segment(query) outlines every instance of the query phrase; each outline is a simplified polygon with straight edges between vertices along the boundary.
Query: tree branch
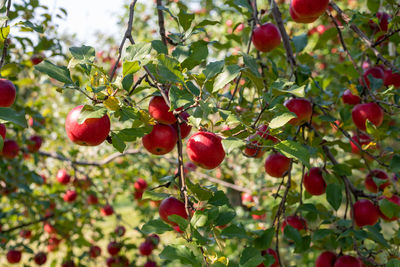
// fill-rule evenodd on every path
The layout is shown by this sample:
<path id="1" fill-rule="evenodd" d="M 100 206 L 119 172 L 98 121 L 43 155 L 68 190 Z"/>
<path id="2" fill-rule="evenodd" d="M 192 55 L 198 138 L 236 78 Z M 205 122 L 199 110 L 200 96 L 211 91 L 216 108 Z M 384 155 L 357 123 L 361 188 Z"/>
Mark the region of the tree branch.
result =
<path id="1" fill-rule="evenodd" d="M 2 54 L 0 61 L 0 70 L 1 70 L 5 61 L 6 53 L 7 55 L 8 45 L 8 38 L 4 38 L 4 43 L 3 47 Z M 4 27 L 7 27 L 8 23 L 9 12 L 11 7 L 11 0 L 8 0 L 7 6 L 6 9 L 6 14 L 7 20 L 5 22 Z"/>
<path id="2" fill-rule="evenodd" d="M 166 47 L 168 43 L 168 41 L 166 35 L 165 24 L 163 12 L 159 7 L 162 7 L 162 0 L 157 0 L 157 11 L 158 17 L 159 31 L 161 36 L 162 42 L 163 42 Z"/>

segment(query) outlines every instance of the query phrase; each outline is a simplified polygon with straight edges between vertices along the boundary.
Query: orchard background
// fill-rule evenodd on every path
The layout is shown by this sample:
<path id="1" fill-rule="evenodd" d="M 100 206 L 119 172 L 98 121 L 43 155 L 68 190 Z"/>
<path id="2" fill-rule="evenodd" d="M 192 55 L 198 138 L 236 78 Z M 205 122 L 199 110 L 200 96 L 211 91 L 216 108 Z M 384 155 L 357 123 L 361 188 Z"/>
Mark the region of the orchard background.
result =
<path id="1" fill-rule="evenodd" d="M 382 1 L 270 0 L 129 1 L 121 11 L 120 27 L 123 34 L 116 40 L 105 33 L 99 34 L 96 50 L 58 32 L 59 22 L 68 15 L 63 8 L 50 13 L 46 1 L 30 0 L 19 1 L 2 0 L 1 5 L 0 114 L 0 228 L 1 266 L 204 266 L 355 266 L 400 266 L 400 197 L 399 93 L 400 83 L 400 4 L 393 0 Z"/>

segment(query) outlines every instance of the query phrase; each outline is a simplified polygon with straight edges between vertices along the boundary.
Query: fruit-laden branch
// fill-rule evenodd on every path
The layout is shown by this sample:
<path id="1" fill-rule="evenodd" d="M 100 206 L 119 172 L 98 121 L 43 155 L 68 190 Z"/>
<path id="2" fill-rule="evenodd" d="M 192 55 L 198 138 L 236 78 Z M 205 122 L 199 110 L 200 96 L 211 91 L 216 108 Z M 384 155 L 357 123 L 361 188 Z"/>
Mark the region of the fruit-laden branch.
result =
<path id="1" fill-rule="evenodd" d="M 375 47 L 379 45 L 384 42 L 392 36 L 397 33 L 400 32 L 400 28 L 396 30 L 394 30 L 386 34 L 381 38 L 375 42 L 372 46 Z"/>
<path id="2" fill-rule="evenodd" d="M 398 70 L 396 71 L 400 72 L 400 69 L 395 66 L 389 61 L 384 57 L 382 55 L 373 45 L 374 45 L 365 34 L 365 33 L 360 30 L 355 24 L 351 23 L 351 18 L 344 13 L 334 2 L 330 2 L 330 6 L 335 10 L 336 10 L 343 20 L 350 28 L 350 29 L 354 31 L 367 46 L 374 52 L 375 56 L 379 59 L 388 67 L 393 70 Z"/>
<path id="3" fill-rule="evenodd" d="M 164 16 L 163 11 L 161 8 L 163 6 L 162 1 L 163 0 L 158 0 L 156 2 L 157 6 L 158 22 L 159 26 L 159 30 L 161 37 L 162 41 L 166 47 L 168 43 L 168 40 L 166 36 L 165 24 L 164 20 Z"/>
<path id="4" fill-rule="evenodd" d="M 3 41 L 3 46 L 2 55 L 0 61 L 0 68 L 1 70 L 5 61 L 5 59 L 7 52 L 9 43 L 7 38 L 6 37 L 5 39 L 3 35 L 4 42 Z M 8 0 L 7 6 L 6 9 L 6 18 L 7 18 L 5 22 L 4 27 L 7 27 L 8 23 L 8 18 L 11 5 L 11 0 Z M 3 34 L 2 31 L 1 34 Z"/>
<path id="5" fill-rule="evenodd" d="M 9 233 L 19 229 L 27 227 L 41 222 L 45 221 L 54 216 L 54 213 L 53 213 L 49 215 L 41 218 L 37 220 L 32 221 L 27 223 L 24 223 L 14 227 L 10 228 L 6 230 L 0 231 L 0 233 L 5 234 L 5 233 Z"/>

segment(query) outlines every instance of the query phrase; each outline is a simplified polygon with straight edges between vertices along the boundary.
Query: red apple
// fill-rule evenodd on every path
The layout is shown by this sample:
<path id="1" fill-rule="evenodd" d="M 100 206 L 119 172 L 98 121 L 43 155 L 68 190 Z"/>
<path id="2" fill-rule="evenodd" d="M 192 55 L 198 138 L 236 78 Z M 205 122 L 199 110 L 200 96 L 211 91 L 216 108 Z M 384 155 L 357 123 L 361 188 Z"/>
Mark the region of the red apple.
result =
<path id="1" fill-rule="evenodd" d="M 80 178 L 80 179 L 76 177 L 75 178 L 72 183 L 76 188 L 80 188 L 85 191 L 89 189 L 92 184 L 92 182 L 90 178 L 86 176 L 84 178 Z"/>
<path id="2" fill-rule="evenodd" d="M 29 151 L 33 153 L 37 152 L 40 148 L 42 145 L 43 141 L 42 137 L 36 135 L 29 137 L 29 141 L 27 145 Z"/>
<path id="3" fill-rule="evenodd" d="M 157 155 L 163 155 L 168 153 L 173 150 L 178 139 L 176 131 L 171 125 L 157 124 L 153 126 L 152 132 L 142 137 L 142 142 L 144 147 L 151 153 Z"/>
<path id="4" fill-rule="evenodd" d="M 120 237 L 124 236 L 124 235 L 126 231 L 126 230 L 124 226 L 117 226 L 114 231 L 115 234 Z"/>
<path id="5" fill-rule="evenodd" d="M 162 201 L 159 207 L 159 214 L 161 219 L 167 223 L 176 226 L 177 224 L 169 220 L 168 217 L 175 214 L 185 219 L 189 218 L 188 217 L 188 213 L 187 215 L 184 203 L 173 197 L 168 197 Z"/>
<path id="6" fill-rule="evenodd" d="M 13 83 L 10 81 L 6 79 L 0 79 L 0 107 L 9 107 L 14 103 L 16 96 L 16 89 Z"/>
<path id="7" fill-rule="evenodd" d="M 384 73 L 384 85 L 388 87 L 392 85 L 396 88 L 400 88 L 400 73 L 393 73 L 392 70 L 385 70 Z"/>
<path id="8" fill-rule="evenodd" d="M 333 266 L 334 267 L 362 267 L 362 265 L 361 261 L 357 258 L 352 256 L 346 255 L 345 255 L 338 258 Z"/>
<path id="9" fill-rule="evenodd" d="M 65 202 L 69 202 L 70 203 L 75 201 L 77 197 L 77 192 L 73 190 L 67 190 L 63 197 L 63 198 Z"/>
<path id="10" fill-rule="evenodd" d="M 196 133 L 190 137 L 187 143 L 187 153 L 190 160 L 197 165 L 205 169 L 213 169 L 219 166 L 225 157 L 225 153 L 224 149 L 222 145 L 221 138 L 214 133 L 201 131 Z"/>
<path id="11" fill-rule="evenodd" d="M 156 262 L 149 260 L 145 263 L 144 267 L 157 267 L 157 266 Z"/>
<path id="12" fill-rule="evenodd" d="M 98 200 L 97 196 L 93 193 L 94 194 L 90 194 L 87 198 L 87 203 L 90 205 L 94 205 L 98 204 Z"/>
<path id="13" fill-rule="evenodd" d="M 261 143 L 256 140 L 257 136 L 261 136 L 263 139 L 267 140 L 271 140 L 275 143 L 279 142 L 279 140 L 273 136 L 269 135 L 268 125 L 262 125 L 257 129 L 256 134 L 249 136 L 248 141 L 252 143 L 247 145 L 244 151 L 244 152 L 247 156 L 252 157 L 259 158 L 263 156 L 264 152 L 260 147 Z"/>
<path id="14" fill-rule="evenodd" d="M 270 23 L 266 23 L 260 26 L 259 24 L 253 31 L 252 40 L 252 42 L 256 49 L 262 52 L 268 52 L 280 45 L 281 41 L 281 37 L 280 33 L 278 29 L 274 24 Z"/>
<path id="15" fill-rule="evenodd" d="M 62 267 L 74 267 L 76 266 L 74 261 L 72 260 L 66 260 L 68 261 L 64 261 L 61 266 Z"/>
<path id="16" fill-rule="evenodd" d="M 44 231 L 50 234 L 54 234 L 57 233 L 57 229 L 56 231 L 55 227 L 48 223 L 45 223 L 44 226 Z"/>
<path id="17" fill-rule="evenodd" d="M 33 65 L 37 65 L 43 61 L 44 59 L 44 55 L 40 53 L 41 54 L 36 54 L 32 55 L 30 59 Z"/>
<path id="18" fill-rule="evenodd" d="M 108 137 L 110 130 L 110 120 L 107 114 L 100 118 L 91 118 L 87 119 L 81 124 L 78 123 L 78 118 L 83 107 L 84 106 L 80 105 L 71 110 L 66 118 L 65 127 L 68 136 L 71 141 L 79 145 L 86 146 L 96 146 L 101 144 Z"/>
<path id="19" fill-rule="evenodd" d="M 142 242 L 139 247 L 139 251 L 142 256 L 147 256 L 151 254 L 154 248 L 154 244 L 150 241 L 145 240 L 147 241 Z"/>
<path id="20" fill-rule="evenodd" d="M 359 148 L 355 145 L 358 144 L 362 147 L 363 145 L 367 145 L 371 142 L 371 138 L 367 135 L 363 133 L 358 134 L 360 135 L 355 135 L 351 138 L 352 140 L 350 141 L 352 152 L 352 153 L 357 154 L 361 153 L 360 152 Z"/>
<path id="21" fill-rule="evenodd" d="M 382 32 L 386 32 L 388 31 L 388 27 L 390 16 L 390 15 L 385 12 L 377 12 L 376 17 L 377 17 L 379 21 L 379 25 L 377 24 L 372 20 L 369 21 L 369 25 L 372 30 L 376 33 L 382 31 Z"/>
<path id="22" fill-rule="evenodd" d="M 45 264 L 47 260 L 47 256 L 45 252 L 39 252 L 34 256 L 34 260 L 37 265 L 41 265 Z"/>
<path id="23" fill-rule="evenodd" d="M 69 175 L 65 169 L 60 169 L 57 173 L 56 178 L 58 182 L 65 185 L 69 183 L 70 181 L 71 176 Z"/>
<path id="24" fill-rule="evenodd" d="M 383 191 L 385 187 L 389 186 L 390 185 L 389 178 L 386 172 L 383 171 L 378 169 L 374 169 L 376 170 L 372 170 L 367 176 L 364 183 L 367 190 L 373 193 L 377 193 L 378 192 L 378 188 L 373 178 L 378 179 L 386 180 L 388 181 L 384 183 L 379 186 L 379 190 Z"/>
<path id="25" fill-rule="evenodd" d="M 384 116 L 384 113 L 381 107 L 377 104 L 373 102 L 370 103 L 360 104 L 359 104 L 354 107 L 352 111 L 352 117 L 353 121 L 357 127 L 361 130 L 365 131 L 366 129 L 366 121 L 367 119 L 373 124 L 377 127 L 378 127 L 382 124 Z"/>
<path id="26" fill-rule="evenodd" d="M 259 158 L 263 156 L 264 154 L 264 152 L 260 146 L 259 142 L 257 141 L 253 141 L 249 144 L 247 144 L 244 150 L 244 154 L 249 157 Z"/>
<path id="27" fill-rule="evenodd" d="M 188 121 L 189 114 L 187 112 L 183 112 L 180 114 L 181 118 L 186 122 L 182 122 L 184 123 L 180 124 L 181 138 L 183 139 L 187 137 L 190 133 L 192 128 L 192 126 L 187 123 Z M 177 124 L 178 123 L 174 124 L 174 127 L 178 132 L 177 128 Z"/>
<path id="28" fill-rule="evenodd" d="M 266 173 L 273 177 L 279 178 L 284 176 L 284 175 L 289 169 L 291 160 L 282 154 L 276 153 L 277 154 L 272 154 L 268 156 L 266 160 L 264 165 Z"/>
<path id="29" fill-rule="evenodd" d="M 114 212 L 114 211 L 112 206 L 108 204 L 107 204 L 103 206 L 100 211 L 103 216 L 109 216 L 113 214 Z"/>
<path id="30" fill-rule="evenodd" d="M 321 169 L 316 167 L 314 167 L 309 170 L 309 172 L 304 175 L 303 182 L 305 189 L 309 194 L 314 195 L 321 195 L 325 193 L 326 189 L 326 183 L 323 177 Z"/>
<path id="31" fill-rule="evenodd" d="M 134 198 L 137 200 L 141 200 L 143 195 L 143 191 L 135 191 L 134 194 Z"/>
<path id="32" fill-rule="evenodd" d="M 140 178 L 134 183 L 134 187 L 137 192 L 143 192 L 147 187 L 147 183 L 144 179 Z"/>
<path id="33" fill-rule="evenodd" d="M 260 214 L 253 214 L 251 215 L 254 220 L 264 220 L 266 219 L 266 215 L 265 213 L 263 214 L 258 215 Z"/>
<path id="34" fill-rule="evenodd" d="M 267 254 L 272 255 L 275 259 L 275 260 L 270 267 L 278 267 L 279 265 L 279 261 L 276 251 L 270 248 L 266 249 L 268 250 L 264 250 L 261 252 L 262 256 L 266 255 Z M 264 267 L 266 266 L 262 263 L 258 265 L 256 266 L 258 267 Z"/>
<path id="35" fill-rule="evenodd" d="M 290 10 L 289 8 L 290 15 L 292 18 L 292 20 L 298 23 L 305 23 L 305 24 L 314 22 L 315 21 L 319 18 L 319 16 L 313 17 L 299 17 L 293 10 L 292 6 L 290 4 Z"/>
<path id="36" fill-rule="evenodd" d="M 381 196 L 380 199 L 384 198 L 393 203 L 399 206 L 400 206 L 400 197 L 397 195 L 392 195 L 390 198 L 385 196 Z M 380 208 L 379 206 L 379 211 L 381 218 L 385 220 L 386 221 L 394 221 L 398 219 L 396 216 L 389 218 L 386 216 L 384 214 Z"/>
<path id="37" fill-rule="evenodd" d="M 101 248 L 98 246 L 94 245 L 90 247 L 89 254 L 90 258 L 98 258 L 96 257 L 100 256 L 101 252 Z"/>
<path id="38" fill-rule="evenodd" d="M 148 109 L 151 116 L 160 123 L 170 125 L 168 124 L 172 124 L 176 122 L 176 118 L 173 113 L 173 112 L 169 111 L 169 107 L 162 96 L 155 96 L 150 100 Z"/>
<path id="39" fill-rule="evenodd" d="M 157 247 L 160 242 L 160 237 L 156 234 L 152 234 L 150 235 L 145 239 L 148 241 L 153 243 L 154 247 Z"/>
<path id="40" fill-rule="evenodd" d="M 242 203 L 250 203 L 254 202 L 253 197 L 251 194 L 247 193 L 242 193 L 241 196 Z"/>
<path id="41" fill-rule="evenodd" d="M 32 234 L 33 233 L 29 230 L 21 230 L 19 234 L 22 238 L 29 239 L 31 238 Z"/>
<path id="42" fill-rule="evenodd" d="M 329 2 L 329 0 L 292 0 L 290 4 L 291 7 L 293 12 L 294 13 L 300 18 L 313 18 L 318 17 L 324 13 L 328 6 Z"/>
<path id="43" fill-rule="evenodd" d="M 118 254 L 121 249 L 121 244 L 115 241 L 113 241 L 108 244 L 107 249 L 108 253 L 113 256 L 117 254 Z"/>
<path id="44" fill-rule="evenodd" d="M 13 159 L 18 155 L 19 151 L 19 147 L 17 143 L 13 140 L 5 140 L 3 146 L 2 152 L 1 154 L 4 158 L 9 159 Z"/>
<path id="45" fill-rule="evenodd" d="M 321 253 L 316 260 L 315 265 L 315 267 L 333 267 L 337 258 L 337 255 L 334 253 L 330 251 L 325 251 Z"/>
<path id="46" fill-rule="evenodd" d="M 346 104 L 352 105 L 356 105 L 360 103 L 361 100 L 359 96 L 357 95 L 353 95 L 351 91 L 348 89 L 343 93 L 342 98 L 343 102 Z"/>
<path id="47" fill-rule="evenodd" d="M 361 199 L 356 202 L 353 207 L 353 218 L 357 226 L 361 227 L 367 225 L 374 225 L 378 222 L 379 218 L 379 210 L 370 200 L 366 199 Z"/>
<path id="48" fill-rule="evenodd" d="M 290 120 L 289 123 L 295 126 L 300 125 L 306 122 L 310 121 L 312 114 L 312 107 L 311 103 L 307 100 L 305 99 L 301 99 L 295 98 L 293 99 L 287 100 L 284 104 L 288 109 L 291 112 L 295 113 L 297 117 Z"/>
<path id="49" fill-rule="evenodd" d="M 8 251 L 6 256 L 7 258 L 8 263 L 12 264 L 19 263 L 21 259 L 22 255 L 21 251 L 13 249 Z"/>
<path id="50" fill-rule="evenodd" d="M 0 123 L 0 136 L 2 136 L 4 142 L 5 139 L 6 133 L 6 128 L 4 124 Z"/>
<path id="51" fill-rule="evenodd" d="M 381 79 L 384 80 L 384 72 L 381 67 L 378 66 L 367 68 L 363 75 L 363 79 L 361 79 L 361 84 L 365 86 L 365 83 L 367 88 L 370 89 L 370 81 L 368 77 L 370 75 L 377 79 Z M 364 81 L 365 79 L 365 82 Z"/>
<path id="52" fill-rule="evenodd" d="M 286 217 L 286 218 L 282 224 L 281 229 L 282 233 L 287 225 L 289 225 L 298 230 L 300 230 L 299 231 L 304 229 L 305 230 L 307 229 L 307 225 L 306 221 L 302 218 L 298 216 L 292 215 L 294 216 L 290 216 Z"/>

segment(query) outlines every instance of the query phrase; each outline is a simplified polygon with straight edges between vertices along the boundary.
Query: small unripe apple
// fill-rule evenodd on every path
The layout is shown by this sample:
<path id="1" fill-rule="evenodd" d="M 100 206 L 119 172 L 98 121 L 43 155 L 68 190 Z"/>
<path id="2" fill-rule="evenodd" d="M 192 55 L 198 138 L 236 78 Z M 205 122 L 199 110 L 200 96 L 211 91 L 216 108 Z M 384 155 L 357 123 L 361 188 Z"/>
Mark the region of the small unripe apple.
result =
<path id="1" fill-rule="evenodd" d="M 379 218 L 379 210 L 370 200 L 366 199 L 361 199 L 356 202 L 353 207 L 353 218 L 357 226 L 362 227 L 366 225 L 374 225 L 378 222 Z"/>
<path id="2" fill-rule="evenodd" d="M 143 136 L 142 141 L 144 147 L 151 153 L 155 155 L 163 155 L 168 153 L 173 150 L 178 139 L 176 130 L 170 125 L 157 124 L 153 126 L 152 130 L 148 135 Z"/>
<path id="3" fill-rule="evenodd" d="M 140 178 L 136 181 L 135 180 L 134 186 L 135 190 L 139 192 L 143 192 L 147 187 L 147 183 L 144 179 Z"/>
<path id="4" fill-rule="evenodd" d="M 287 100 L 284 104 L 288 109 L 291 112 L 295 113 L 297 117 L 290 120 L 289 123 L 295 126 L 297 126 L 309 121 L 310 121 L 312 114 L 312 106 L 310 102 L 308 100 L 304 99 L 295 98 L 293 99 Z"/>
<path id="5" fill-rule="evenodd" d="M 357 127 L 361 130 L 365 131 L 366 129 L 366 121 L 367 119 L 373 124 L 377 127 L 378 127 L 382 124 L 384 116 L 384 113 L 381 107 L 377 104 L 373 102 L 370 103 L 360 104 L 359 104 L 354 107 L 352 111 L 352 117 L 353 121 Z"/>
<path id="6" fill-rule="evenodd" d="M 10 81 L 6 79 L 0 79 L 0 107 L 9 107 L 14 103 L 16 96 L 16 89 L 13 83 Z"/>
<path id="7" fill-rule="evenodd" d="M 361 99 L 358 95 L 353 95 L 351 91 L 352 90 L 346 89 L 342 96 L 343 103 L 351 105 L 356 105 L 360 103 Z"/>
<path id="8" fill-rule="evenodd" d="M 285 227 L 288 225 L 289 225 L 296 229 L 300 231 L 302 230 L 306 230 L 307 228 L 307 224 L 305 220 L 298 216 L 294 215 L 292 216 L 288 216 L 283 222 L 281 227 L 281 231 L 284 232 Z"/>
<path id="9" fill-rule="evenodd" d="M 284 176 L 285 173 L 289 170 L 290 166 L 290 159 L 283 155 L 278 153 L 274 154 L 272 154 L 268 156 L 266 160 L 264 165 L 266 173 L 273 177 L 279 178 Z"/>
<path id="10" fill-rule="evenodd" d="M 313 18 L 318 17 L 324 13 L 327 8 L 328 8 L 329 0 L 292 0 L 290 4 L 291 7 L 293 12 L 300 18 Z"/>
<path id="11" fill-rule="evenodd" d="M 355 135 L 351 138 L 352 140 L 350 141 L 352 152 L 352 153 L 357 154 L 361 153 L 360 152 L 359 148 L 355 145 L 358 144 L 362 147 L 364 145 L 366 145 L 370 143 L 371 142 L 371 138 L 367 135 L 363 133 L 359 133 L 361 134 Z"/>
<path id="12" fill-rule="evenodd" d="M 311 23 L 315 21 L 319 18 L 319 16 L 313 17 L 299 17 L 293 10 L 292 6 L 290 4 L 290 10 L 289 8 L 290 15 L 293 21 L 297 22 L 298 23 L 302 23 L 306 24 Z"/>
<path id="13" fill-rule="evenodd" d="M 378 66 L 367 68 L 363 75 L 363 79 L 361 79 L 361 84 L 365 86 L 365 83 L 368 89 L 370 89 L 370 81 L 368 77 L 370 75 L 375 78 L 384 80 L 384 72 L 381 67 Z"/>
<path id="14" fill-rule="evenodd" d="M 96 258 L 101 255 L 101 248 L 98 246 L 94 245 L 90 247 L 89 252 L 89 256 L 92 258 Z"/>
<path id="15" fill-rule="evenodd" d="M 47 256 L 45 252 L 39 252 L 34 256 L 34 260 L 37 265 L 41 265 L 45 264 L 47 260 Z"/>
<path id="16" fill-rule="evenodd" d="M 169 111 L 169 107 L 162 96 L 155 96 L 150 100 L 148 109 L 151 116 L 160 123 L 170 125 L 168 124 L 172 124 L 176 122 L 176 118 L 173 113 L 173 112 Z"/>
<path id="17" fill-rule="evenodd" d="M 98 204 L 98 199 L 96 195 L 94 194 L 90 194 L 87 198 L 87 203 L 90 205 L 94 205 Z"/>
<path id="18" fill-rule="evenodd" d="M 281 37 L 280 33 L 278 29 L 274 24 L 270 23 L 265 23 L 264 25 L 258 26 L 253 30 L 252 41 L 256 49 L 262 52 L 268 52 L 280 45 L 281 41 Z"/>
<path id="19" fill-rule="evenodd" d="M 58 182 L 65 185 L 69 183 L 70 181 L 71 176 L 69 175 L 65 169 L 60 169 L 57 173 L 56 178 Z"/>
<path id="20" fill-rule="evenodd" d="M 388 181 L 384 183 L 379 186 L 379 190 L 383 192 L 384 188 L 390 185 L 389 178 L 389 177 L 386 172 L 383 171 L 378 169 L 374 169 L 376 170 L 372 170 L 367 176 L 364 183 L 367 190 L 373 193 L 377 193 L 378 192 L 378 188 L 373 178 L 378 179 L 386 180 Z"/>
<path id="21" fill-rule="evenodd" d="M 18 155 L 19 151 L 19 147 L 15 140 L 5 140 L 3 144 L 3 147 L 1 155 L 5 158 L 8 159 L 13 159 Z"/>
<path id="22" fill-rule="evenodd" d="M 149 260 L 145 263 L 144 267 L 157 267 L 157 266 L 156 262 Z"/>
<path id="23" fill-rule="evenodd" d="M 107 204 L 103 206 L 100 211 L 103 216 L 109 216 L 113 214 L 114 212 L 114 211 L 112 206 L 108 204 Z"/>
<path id="24" fill-rule="evenodd" d="M 309 194 L 314 195 L 321 195 L 325 193 L 326 189 L 326 183 L 323 177 L 321 169 L 316 167 L 312 167 L 309 172 L 304 175 L 303 182 L 305 189 Z"/>
<path id="25" fill-rule="evenodd" d="M 126 231 L 125 227 L 120 225 L 121 226 L 117 226 L 114 231 L 115 234 L 120 237 L 124 236 L 124 235 Z"/>
<path id="26" fill-rule="evenodd" d="M 70 203 L 75 201 L 77 197 L 77 192 L 73 190 L 67 190 L 66 193 L 65 193 L 63 198 L 65 202 L 69 202 Z"/>
<path id="27" fill-rule="evenodd" d="M 336 261 L 334 265 L 334 267 L 363 267 L 362 264 L 358 258 L 352 256 L 346 255 L 339 257 Z"/>
<path id="28" fill-rule="evenodd" d="M 8 251 L 6 256 L 8 263 L 12 264 L 19 263 L 21 259 L 22 255 L 21 251 L 13 249 Z"/>
<path id="29" fill-rule="evenodd" d="M 42 145 L 43 141 L 42 137 L 36 135 L 29 137 L 29 143 L 27 145 L 29 151 L 33 153 L 37 152 L 38 151 Z"/>
<path id="30" fill-rule="evenodd" d="M 95 146 L 99 145 L 104 142 L 108 136 L 110 131 L 110 120 L 107 114 L 100 118 L 91 118 L 87 119 L 81 124 L 78 123 L 78 118 L 83 107 L 84 106 L 80 105 L 71 110 L 68 115 L 65 122 L 65 129 L 70 140 L 75 143 L 79 145 L 86 146 Z"/>
<path id="31" fill-rule="evenodd" d="M 139 247 L 139 251 L 142 256 L 147 256 L 151 254 L 154 248 L 154 244 L 150 241 L 146 240 L 147 241 L 142 242 Z"/>
<path id="32" fill-rule="evenodd" d="M 263 256 L 267 254 L 271 255 L 273 256 L 275 260 L 270 266 L 271 267 L 278 267 L 279 265 L 279 261 L 278 256 L 275 250 L 274 250 L 270 248 L 266 249 L 268 250 L 263 250 L 261 253 L 262 257 Z M 260 263 L 262 264 L 257 265 L 257 267 L 265 267 L 264 263 Z"/>
<path id="33" fill-rule="evenodd" d="M 388 87 L 392 85 L 396 88 L 400 88 L 400 73 L 393 73 L 392 70 L 385 70 L 384 73 L 384 85 Z"/>
<path id="34" fill-rule="evenodd" d="M 321 253 L 316 260 L 315 265 L 315 267 L 333 267 L 337 258 L 336 254 L 330 251 L 325 251 Z"/>
<path id="35" fill-rule="evenodd" d="M 225 157 L 225 153 L 224 149 L 222 145 L 221 138 L 215 134 L 210 132 L 205 132 L 201 131 L 194 134 L 190 137 L 187 143 L 187 153 L 190 160 L 197 165 L 205 169 L 213 169 L 219 166 Z"/>
<path id="36" fill-rule="evenodd" d="M 2 136 L 4 142 L 5 139 L 6 133 L 6 128 L 4 124 L 0 123 L 0 136 Z"/>
<path id="37" fill-rule="evenodd" d="M 380 199 L 384 198 L 393 203 L 397 205 L 398 206 L 400 206 L 400 197 L 397 195 L 392 195 L 390 198 L 385 196 L 381 196 Z M 385 215 L 384 215 L 383 211 L 382 211 L 379 206 L 379 211 L 381 218 L 385 220 L 386 221 L 394 221 L 398 219 L 396 216 L 394 216 L 390 218 Z"/>
<path id="38" fill-rule="evenodd" d="M 113 256 L 114 255 L 118 254 L 121 249 L 121 244 L 115 241 L 113 241 L 108 244 L 107 249 L 108 253 Z"/>
<path id="39" fill-rule="evenodd" d="M 188 215 L 185 208 L 185 204 L 177 199 L 173 197 L 168 197 L 162 201 L 159 207 L 159 214 L 161 219 L 171 225 L 176 226 L 177 224 L 169 220 L 168 217 L 175 214 L 187 220 L 188 216 Z"/>

